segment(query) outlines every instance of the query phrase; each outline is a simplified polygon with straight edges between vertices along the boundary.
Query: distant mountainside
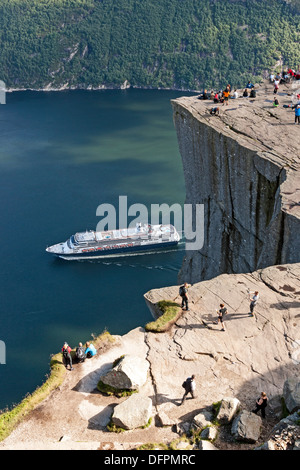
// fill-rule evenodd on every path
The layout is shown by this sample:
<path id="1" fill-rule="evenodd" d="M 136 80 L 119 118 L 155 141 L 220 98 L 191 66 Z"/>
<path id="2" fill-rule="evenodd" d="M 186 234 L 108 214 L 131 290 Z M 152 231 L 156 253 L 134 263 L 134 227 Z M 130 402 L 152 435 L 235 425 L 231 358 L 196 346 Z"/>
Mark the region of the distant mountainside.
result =
<path id="1" fill-rule="evenodd" d="M 234 86 L 243 86 L 247 81 L 261 75 L 281 60 L 285 66 L 297 67 L 300 62 L 300 0 L 50 0 L 0 0 L 0 78 L 9 88 L 80 87 L 119 87 L 127 81 L 130 85 L 140 87 L 169 88 L 199 90 L 203 88 L 222 87 L 229 82 Z"/>

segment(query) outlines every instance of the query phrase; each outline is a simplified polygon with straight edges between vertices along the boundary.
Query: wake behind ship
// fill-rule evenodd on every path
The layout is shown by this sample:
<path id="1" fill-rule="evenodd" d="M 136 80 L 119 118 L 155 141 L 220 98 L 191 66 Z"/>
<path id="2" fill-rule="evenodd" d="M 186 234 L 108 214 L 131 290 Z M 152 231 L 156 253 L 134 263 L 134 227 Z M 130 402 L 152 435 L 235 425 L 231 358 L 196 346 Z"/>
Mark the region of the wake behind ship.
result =
<path id="1" fill-rule="evenodd" d="M 138 253 L 146 253 L 160 249 L 175 246 L 179 243 L 180 237 L 176 229 L 173 225 L 161 225 L 137 224 L 135 228 L 129 228 L 99 232 L 90 230 L 85 232 L 79 232 L 72 236 L 66 241 L 47 247 L 46 251 L 61 258 L 70 260 L 87 259 L 93 259 L 111 256 L 121 256 Z"/>

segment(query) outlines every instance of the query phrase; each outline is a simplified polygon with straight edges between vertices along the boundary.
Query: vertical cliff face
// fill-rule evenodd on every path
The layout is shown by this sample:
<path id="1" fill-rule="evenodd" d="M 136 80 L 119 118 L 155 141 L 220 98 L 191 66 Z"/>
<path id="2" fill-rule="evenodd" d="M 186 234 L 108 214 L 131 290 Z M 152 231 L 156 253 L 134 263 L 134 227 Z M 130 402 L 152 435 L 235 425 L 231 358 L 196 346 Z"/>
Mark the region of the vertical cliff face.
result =
<path id="1" fill-rule="evenodd" d="M 200 101 L 196 97 L 182 98 L 172 101 L 174 118 L 183 165 L 186 189 L 186 204 L 204 204 L 205 219 L 204 224 L 205 237 L 203 249 L 197 251 L 187 251 L 179 278 L 193 282 L 211 278 L 221 273 L 232 273 L 251 272 L 257 269 L 276 264 L 299 262 L 300 244 L 300 232 L 299 201 L 300 183 L 297 171 L 299 156 L 300 131 L 291 127 L 293 123 L 293 113 L 283 108 L 274 108 L 268 96 L 269 89 L 265 86 L 260 88 L 257 100 L 241 99 L 231 100 L 229 105 L 220 107 L 220 116 L 211 116 L 208 111 L 213 106 L 212 102 Z"/>

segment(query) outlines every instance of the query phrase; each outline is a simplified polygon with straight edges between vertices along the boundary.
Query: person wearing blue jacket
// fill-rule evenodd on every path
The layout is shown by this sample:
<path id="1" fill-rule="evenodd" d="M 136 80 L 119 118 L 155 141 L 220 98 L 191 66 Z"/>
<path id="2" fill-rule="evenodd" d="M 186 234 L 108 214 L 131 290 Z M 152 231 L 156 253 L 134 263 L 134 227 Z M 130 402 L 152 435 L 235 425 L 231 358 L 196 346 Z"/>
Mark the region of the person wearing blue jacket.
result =
<path id="1" fill-rule="evenodd" d="M 86 342 L 86 346 L 85 353 L 87 358 L 90 358 L 96 355 L 97 351 L 93 344 L 89 342 Z"/>
<path id="2" fill-rule="evenodd" d="M 295 124 L 298 124 L 296 123 L 300 124 L 300 103 L 298 103 L 295 107 Z"/>

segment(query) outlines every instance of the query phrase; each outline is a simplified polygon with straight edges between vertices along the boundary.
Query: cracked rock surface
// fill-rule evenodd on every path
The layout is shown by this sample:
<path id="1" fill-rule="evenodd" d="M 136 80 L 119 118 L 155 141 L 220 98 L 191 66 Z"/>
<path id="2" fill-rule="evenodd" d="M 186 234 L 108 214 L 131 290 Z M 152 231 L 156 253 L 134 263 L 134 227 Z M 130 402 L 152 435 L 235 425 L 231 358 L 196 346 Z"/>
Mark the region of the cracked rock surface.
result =
<path id="1" fill-rule="evenodd" d="M 83 364 L 75 365 L 73 372 L 68 372 L 64 383 L 33 411 L 0 446 L 1 450 L 18 449 L 92 449 L 123 450 L 135 448 L 144 443 L 168 443 L 177 438 L 181 429 L 189 429 L 195 416 L 211 410 L 212 404 L 232 396 L 240 401 L 242 409 L 251 411 L 262 390 L 271 398 L 260 442 L 266 442 L 267 434 L 279 422 L 280 400 L 283 394 L 283 384 L 288 377 L 299 377 L 300 351 L 300 264 L 267 267 L 252 274 L 221 275 L 214 279 L 195 284 L 189 289 L 190 311 L 185 311 L 170 331 L 163 333 L 148 333 L 142 328 L 137 328 L 122 337 L 115 337 L 115 342 L 107 349 L 100 349 L 100 354 Z M 151 398 L 153 419 L 149 428 L 128 431 L 118 434 L 106 430 L 115 406 L 127 398 L 106 397 L 96 390 L 99 378 L 111 368 L 114 360 L 125 354 L 130 354 L 149 362 L 149 378 L 139 391 L 141 397 Z M 179 302 L 178 285 L 149 291 L 145 296 L 149 308 L 162 299 Z M 191 374 L 196 374 L 196 399 L 189 398 L 179 407 L 183 393 L 182 382 Z M 229 309 L 225 321 L 225 333 L 216 323 L 216 310 L 221 302 Z M 248 289 L 259 291 L 260 298 L 254 312 L 254 318 L 249 315 Z M 218 448 L 247 449 L 248 444 L 226 443 L 221 437 L 214 444 Z"/>

